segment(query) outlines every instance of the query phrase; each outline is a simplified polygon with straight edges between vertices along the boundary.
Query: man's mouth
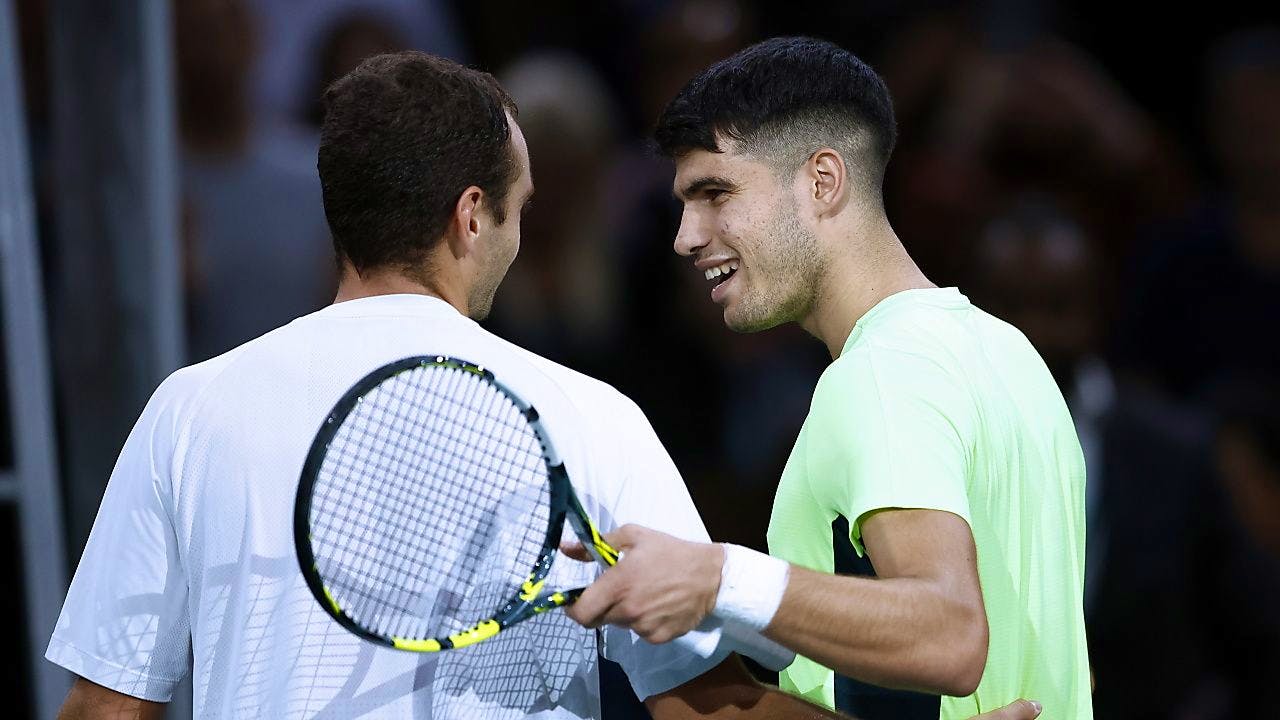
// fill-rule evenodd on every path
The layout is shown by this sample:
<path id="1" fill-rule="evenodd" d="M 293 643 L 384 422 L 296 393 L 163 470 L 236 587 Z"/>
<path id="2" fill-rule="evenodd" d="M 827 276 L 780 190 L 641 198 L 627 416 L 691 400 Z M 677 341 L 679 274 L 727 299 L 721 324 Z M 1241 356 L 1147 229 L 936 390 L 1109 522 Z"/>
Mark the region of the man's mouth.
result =
<path id="1" fill-rule="evenodd" d="M 704 273 L 707 280 L 716 281 L 717 286 L 727 281 L 739 269 L 739 262 L 736 260 L 731 260 L 714 267 L 708 268 Z"/>
<path id="2" fill-rule="evenodd" d="M 736 259 L 731 259 L 703 271 L 706 279 L 714 283 L 710 296 L 712 301 L 719 304 L 725 301 L 728 285 L 736 275 L 740 265 L 740 261 Z"/>

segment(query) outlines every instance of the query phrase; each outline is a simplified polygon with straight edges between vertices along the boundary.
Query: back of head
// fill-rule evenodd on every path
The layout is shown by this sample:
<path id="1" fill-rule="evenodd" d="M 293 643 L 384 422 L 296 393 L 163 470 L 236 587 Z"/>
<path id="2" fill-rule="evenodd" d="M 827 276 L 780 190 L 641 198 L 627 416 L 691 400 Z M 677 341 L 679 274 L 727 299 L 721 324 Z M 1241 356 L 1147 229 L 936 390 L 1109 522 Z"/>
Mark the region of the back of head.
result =
<path id="1" fill-rule="evenodd" d="M 810 38 L 772 38 L 743 50 L 705 70 L 688 83 L 669 104 L 659 120 L 654 136 L 661 153 L 674 158 L 696 149 L 723 153 L 730 142 L 736 151 L 753 155 L 781 169 L 794 169 L 821 148 L 828 147 L 841 153 L 851 175 L 873 196 L 879 196 L 884 171 L 896 141 L 896 128 L 891 98 L 882 79 L 855 55 L 829 42 Z"/>
<path id="2" fill-rule="evenodd" d="M 496 223 L 504 222 L 504 199 L 520 171 L 511 144 L 511 129 L 507 116 L 516 114 L 515 104 L 490 75 L 429 54 L 413 51 L 371 57 L 327 88 L 318 163 L 326 214 L 338 256 L 361 274 L 377 268 L 416 273 L 444 233 L 459 196 L 471 185 L 481 188 Z"/>

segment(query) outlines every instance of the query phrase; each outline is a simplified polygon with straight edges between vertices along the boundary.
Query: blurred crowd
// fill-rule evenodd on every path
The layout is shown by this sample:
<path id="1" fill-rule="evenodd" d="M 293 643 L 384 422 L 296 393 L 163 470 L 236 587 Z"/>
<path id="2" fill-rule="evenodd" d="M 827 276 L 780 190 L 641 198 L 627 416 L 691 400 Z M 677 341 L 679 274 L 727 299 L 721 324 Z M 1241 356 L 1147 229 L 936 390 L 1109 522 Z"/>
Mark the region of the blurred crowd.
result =
<path id="1" fill-rule="evenodd" d="M 842 3 L 705 0 L 450 3 L 443 0 L 185 0 L 173 3 L 189 361 L 208 358 L 330 301 L 336 278 L 315 169 L 321 89 L 371 54 L 418 47 L 493 71 L 518 103 L 538 193 L 524 223 L 521 253 L 500 292 L 488 327 L 525 347 L 613 383 L 643 407 L 686 478 L 714 538 L 762 547 L 773 489 L 827 357 L 824 348 L 793 327 L 749 336 L 727 332 L 699 274 L 670 250 L 680 211 L 670 193 L 671 165 L 653 155 L 645 136 L 664 104 L 693 73 L 760 37 L 807 33 L 837 41 L 867 60 L 885 77 L 895 101 L 901 137 L 885 183 L 889 217 L 907 248 L 935 284 L 958 287 L 979 306 L 1019 327 L 1040 350 L 1073 410 L 1089 471 L 1086 612 L 1098 718 L 1209 718 L 1274 717 L 1270 695 L 1280 670 L 1280 28 L 1233 17 L 1173 19 L 1162 41 L 1100 28 L 1108 10 L 1088 4 L 1077 15 L 1054 3 Z M 620 700 L 608 717 L 630 717 Z"/>

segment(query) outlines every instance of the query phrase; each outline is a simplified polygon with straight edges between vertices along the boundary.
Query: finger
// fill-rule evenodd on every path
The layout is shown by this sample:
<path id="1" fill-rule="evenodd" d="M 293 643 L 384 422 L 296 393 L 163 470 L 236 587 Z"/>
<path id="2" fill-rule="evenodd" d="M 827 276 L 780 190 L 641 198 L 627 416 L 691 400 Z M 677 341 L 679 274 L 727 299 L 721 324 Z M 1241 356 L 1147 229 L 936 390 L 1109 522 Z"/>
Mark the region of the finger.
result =
<path id="1" fill-rule="evenodd" d="M 605 563 L 609 565 L 613 565 L 620 562 L 626 548 L 633 546 L 637 538 L 639 527 L 629 524 L 618 528 L 608 533 L 600 533 L 600 539 L 608 549 L 597 547 L 596 551 L 600 553 L 602 557 L 606 558 Z M 577 554 L 576 549 L 570 553 L 565 544 L 561 547 L 574 559 L 586 561 L 594 558 L 589 550 L 584 550 L 585 555 Z M 612 562 L 607 559 L 612 554 L 616 559 Z M 576 541 L 573 545 L 580 545 Z"/>
<path id="2" fill-rule="evenodd" d="M 560 552 L 564 555 L 575 560 L 585 562 L 594 562 L 594 558 L 588 550 L 582 543 L 575 541 L 565 541 L 560 546 Z"/>
<path id="3" fill-rule="evenodd" d="M 604 572 L 593 584 L 586 588 L 576 601 L 565 610 L 569 617 L 585 627 L 594 629 L 607 623 L 609 613 L 618 602 L 617 579 L 608 572 Z"/>
<path id="4" fill-rule="evenodd" d="M 1041 714 L 1043 708 L 1039 702 L 1020 699 L 1000 709 L 978 716 L 979 719 L 984 718 L 988 720 L 1033 720 Z"/>
<path id="5" fill-rule="evenodd" d="M 626 524 L 608 533 L 603 534 L 603 539 L 612 547 L 617 550 L 622 551 L 635 545 L 639 540 L 645 529 L 640 526 L 632 524 Z"/>

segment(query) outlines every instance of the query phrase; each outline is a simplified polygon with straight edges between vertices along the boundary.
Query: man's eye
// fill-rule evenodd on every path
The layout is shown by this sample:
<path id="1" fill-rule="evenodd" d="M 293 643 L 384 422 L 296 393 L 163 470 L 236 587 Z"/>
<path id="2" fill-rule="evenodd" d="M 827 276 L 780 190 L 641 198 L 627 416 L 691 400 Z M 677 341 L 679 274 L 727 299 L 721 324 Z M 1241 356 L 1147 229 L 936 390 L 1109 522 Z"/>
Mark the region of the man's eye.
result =
<path id="1" fill-rule="evenodd" d="M 705 195 L 709 202 L 715 203 L 723 198 L 727 197 L 727 191 L 719 189 L 709 189 L 705 191 Z"/>

